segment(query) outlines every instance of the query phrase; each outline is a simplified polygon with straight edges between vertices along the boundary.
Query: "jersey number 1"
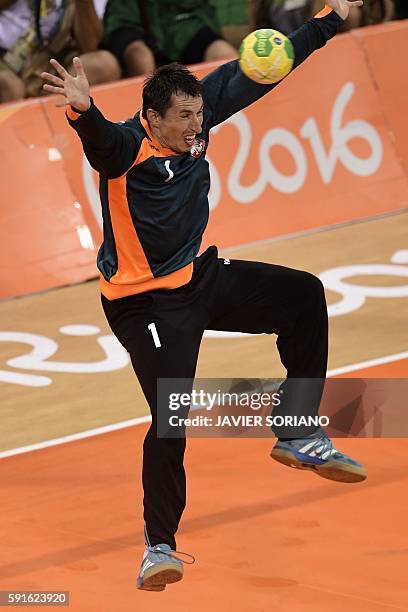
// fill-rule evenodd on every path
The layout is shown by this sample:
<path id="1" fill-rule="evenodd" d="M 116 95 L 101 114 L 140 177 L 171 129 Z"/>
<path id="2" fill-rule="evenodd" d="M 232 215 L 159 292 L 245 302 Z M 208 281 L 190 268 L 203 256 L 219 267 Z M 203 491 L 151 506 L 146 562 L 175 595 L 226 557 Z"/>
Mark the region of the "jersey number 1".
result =
<path id="1" fill-rule="evenodd" d="M 160 348 L 161 346 L 160 338 L 159 337 L 156 326 L 154 322 L 153 322 L 148 325 L 148 328 L 151 333 L 153 338 L 154 344 L 156 348 Z"/>

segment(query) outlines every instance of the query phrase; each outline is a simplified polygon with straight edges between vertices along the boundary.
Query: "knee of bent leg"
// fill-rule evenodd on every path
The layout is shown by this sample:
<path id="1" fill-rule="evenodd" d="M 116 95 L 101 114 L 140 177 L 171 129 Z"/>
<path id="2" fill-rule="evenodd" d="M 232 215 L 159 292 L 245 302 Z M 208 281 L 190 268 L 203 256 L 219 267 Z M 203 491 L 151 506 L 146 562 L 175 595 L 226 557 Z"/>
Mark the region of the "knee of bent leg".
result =
<path id="1" fill-rule="evenodd" d="M 119 80 L 121 75 L 121 72 L 119 64 L 115 57 L 108 50 L 96 50 L 98 51 L 89 52 L 81 55 L 81 59 L 90 84 L 92 85 Z"/>
<path id="2" fill-rule="evenodd" d="M 308 272 L 304 272 L 303 275 L 304 291 L 307 296 L 321 300 L 322 298 L 325 299 L 325 295 L 324 286 L 320 278 Z"/>
<path id="3" fill-rule="evenodd" d="M 4 70 L 0 72 L 0 102 L 7 102 L 24 98 L 25 93 L 25 89 L 23 81 L 15 74 L 10 70 Z"/>
<path id="4" fill-rule="evenodd" d="M 121 75 L 121 71 L 119 63 L 113 54 L 106 50 L 99 50 L 99 61 L 103 68 L 101 78 L 106 82 L 114 81 L 120 79 Z"/>
<path id="5" fill-rule="evenodd" d="M 128 76 L 136 76 L 151 73 L 155 70 L 155 59 L 152 51 L 143 40 L 134 40 L 126 48 L 123 55 L 123 58 L 126 70 Z"/>

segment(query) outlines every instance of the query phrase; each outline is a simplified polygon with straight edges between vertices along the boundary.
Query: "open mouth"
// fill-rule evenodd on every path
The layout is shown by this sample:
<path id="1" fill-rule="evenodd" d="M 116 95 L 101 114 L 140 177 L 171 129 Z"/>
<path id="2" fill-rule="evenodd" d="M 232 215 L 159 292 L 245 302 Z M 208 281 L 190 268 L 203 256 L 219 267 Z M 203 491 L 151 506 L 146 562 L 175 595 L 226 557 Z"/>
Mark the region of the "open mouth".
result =
<path id="1" fill-rule="evenodd" d="M 195 139 L 195 135 L 187 135 L 189 136 L 185 136 L 184 139 L 187 145 L 190 147 L 193 145 Z"/>

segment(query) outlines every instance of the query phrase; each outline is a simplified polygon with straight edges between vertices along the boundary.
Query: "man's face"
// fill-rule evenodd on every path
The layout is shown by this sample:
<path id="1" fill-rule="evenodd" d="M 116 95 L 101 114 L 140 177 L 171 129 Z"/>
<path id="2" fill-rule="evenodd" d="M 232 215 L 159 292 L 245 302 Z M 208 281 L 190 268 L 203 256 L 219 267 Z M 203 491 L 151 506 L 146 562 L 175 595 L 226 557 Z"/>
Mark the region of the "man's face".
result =
<path id="1" fill-rule="evenodd" d="M 202 129 L 203 113 L 203 101 L 201 96 L 193 97 L 182 94 L 173 94 L 171 101 L 171 105 L 162 117 L 158 112 L 149 109 L 147 112 L 150 126 L 161 144 L 169 148 L 178 153 L 184 153 L 189 151 L 192 147 L 195 136 L 200 133 Z"/>

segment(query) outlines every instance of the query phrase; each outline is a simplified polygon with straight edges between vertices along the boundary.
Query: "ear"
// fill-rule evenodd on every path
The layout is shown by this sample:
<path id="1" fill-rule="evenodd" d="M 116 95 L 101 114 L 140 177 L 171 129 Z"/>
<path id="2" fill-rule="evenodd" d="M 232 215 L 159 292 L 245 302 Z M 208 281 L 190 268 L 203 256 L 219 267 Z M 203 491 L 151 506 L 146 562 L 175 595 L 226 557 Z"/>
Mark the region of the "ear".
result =
<path id="1" fill-rule="evenodd" d="M 149 125 L 156 128 L 159 127 L 160 120 L 160 114 L 156 110 L 149 108 L 146 112 L 147 118 Z"/>

